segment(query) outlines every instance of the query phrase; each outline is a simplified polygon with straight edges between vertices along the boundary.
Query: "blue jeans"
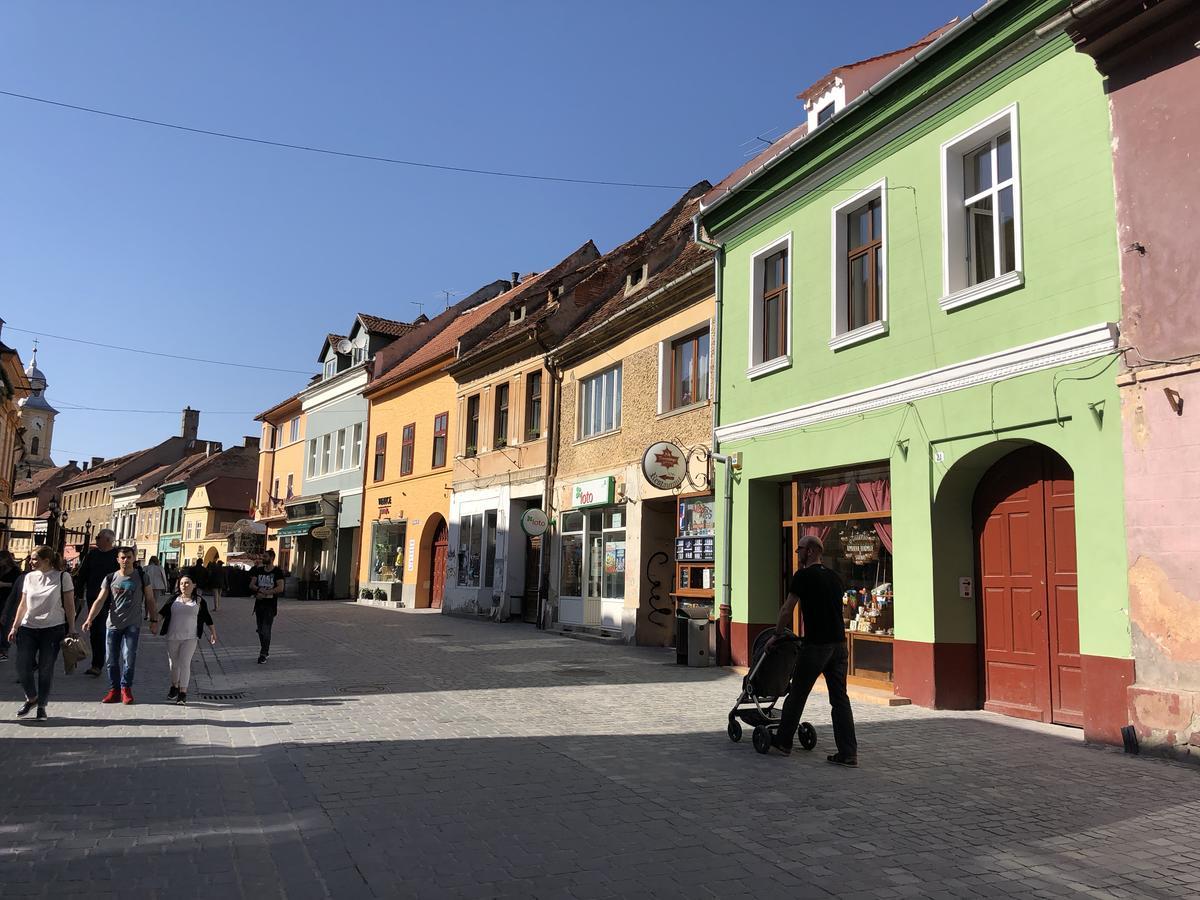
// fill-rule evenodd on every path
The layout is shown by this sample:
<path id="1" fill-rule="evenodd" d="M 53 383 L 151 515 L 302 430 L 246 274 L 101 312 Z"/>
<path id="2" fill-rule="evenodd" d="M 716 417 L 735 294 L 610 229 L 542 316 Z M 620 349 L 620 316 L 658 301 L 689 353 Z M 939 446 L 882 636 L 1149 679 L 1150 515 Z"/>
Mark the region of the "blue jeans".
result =
<path id="1" fill-rule="evenodd" d="M 106 655 L 108 679 L 111 688 L 115 690 L 119 688 L 130 689 L 133 683 L 140 629 L 140 625 L 132 625 L 122 628 L 106 627 Z"/>

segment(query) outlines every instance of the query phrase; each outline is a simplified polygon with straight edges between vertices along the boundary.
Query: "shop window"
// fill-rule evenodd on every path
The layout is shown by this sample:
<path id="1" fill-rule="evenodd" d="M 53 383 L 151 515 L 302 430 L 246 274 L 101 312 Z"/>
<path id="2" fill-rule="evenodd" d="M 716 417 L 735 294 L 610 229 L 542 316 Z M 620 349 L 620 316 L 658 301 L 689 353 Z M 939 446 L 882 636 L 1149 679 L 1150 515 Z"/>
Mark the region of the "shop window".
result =
<path id="1" fill-rule="evenodd" d="M 406 539 L 406 523 L 373 522 L 372 530 L 371 580 L 383 582 L 403 582 Z"/>
<path id="2" fill-rule="evenodd" d="M 754 253 L 751 262 L 750 337 L 748 377 L 754 377 L 784 368 L 790 364 L 791 254 L 791 233 Z"/>
<path id="3" fill-rule="evenodd" d="M 403 427 L 402 436 L 402 442 L 400 468 L 400 475 L 409 475 L 413 473 L 414 459 L 415 433 L 415 423 L 411 423 Z"/>
<path id="4" fill-rule="evenodd" d="M 279 538 L 279 547 L 277 564 L 282 571 L 286 574 L 291 574 L 291 564 L 295 538 L 288 536 Z"/>
<path id="5" fill-rule="evenodd" d="M 542 399 L 542 371 L 530 372 L 526 377 L 526 383 L 525 436 L 526 440 L 537 440 L 541 435 Z"/>
<path id="6" fill-rule="evenodd" d="M 386 450 L 387 442 L 387 434 L 383 433 L 376 436 L 374 462 L 373 480 L 376 482 L 382 481 L 385 476 Z"/>
<path id="7" fill-rule="evenodd" d="M 799 539 L 809 534 L 823 541 L 823 563 L 836 572 L 844 584 L 843 611 L 851 653 L 851 675 L 870 680 L 891 681 L 894 614 L 892 582 L 893 542 L 889 469 L 884 465 L 855 469 L 799 475 L 782 489 L 783 527 L 792 534 L 791 569 L 795 563 L 795 550 Z"/>
<path id="8" fill-rule="evenodd" d="M 493 448 L 501 448 L 507 446 L 508 432 L 508 418 L 510 385 L 506 382 L 497 385 L 495 389 L 493 439 Z"/>
<path id="9" fill-rule="evenodd" d="M 448 429 L 448 411 L 435 416 L 433 426 L 433 442 L 432 467 L 436 469 L 445 466 L 446 462 L 447 435 Z"/>
<path id="10" fill-rule="evenodd" d="M 488 510 L 484 517 L 484 551 L 482 557 L 482 562 L 484 566 L 483 577 L 484 587 L 494 587 L 494 564 L 496 543 L 497 521 L 497 510 Z"/>
<path id="11" fill-rule="evenodd" d="M 622 369 L 620 365 L 606 371 L 582 380 L 579 389 L 580 405 L 579 438 L 583 439 L 617 430 L 621 425 L 621 407 Z"/>
<path id="12" fill-rule="evenodd" d="M 1014 105 L 948 142 L 942 149 L 943 201 L 943 296 L 938 304 L 945 310 L 954 309 L 1022 284 L 1019 179 L 1017 145 L 1017 109 Z"/>
<path id="13" fill-rule="evenodd" d="M 480 587 L 483 560 L 483 535 L 484 529 L 483 516 L 478 514 L 461 517 L 459 532 L 459 542 L 457 554 L 457 582 L 460 587 Z"/>
<path id="14" fill-rule="evenodd" d="M 668 409 L 672 410 L 707 401 L 709 397 L 709 330 L 704 330 L 673 341 L 670 350 L 669 399 Z"/>
<path id="15" fill-rule="evenodd" d="M 582 597 L 584 522 L 582 513 L 577 511 L 570 511 L 562 513 L 560 527 L 561 556 L 560 565 L 560 595 L 570 597 Z"/>
<path id="16" fill-rule="evenodd" d="M 887 333 L 886 215 L 887 209 L 887 187 L 885 179 L 833 208 L 833 295 L 831 348 L 836 350 Z"/>
<path id="17" fill-rule="evenodd" d="M 478 450 L 480 395 L 476 394 L 467 399 L 466 408 L 466 421 L 464 454 L 467 458 L 477 456 Z"/>

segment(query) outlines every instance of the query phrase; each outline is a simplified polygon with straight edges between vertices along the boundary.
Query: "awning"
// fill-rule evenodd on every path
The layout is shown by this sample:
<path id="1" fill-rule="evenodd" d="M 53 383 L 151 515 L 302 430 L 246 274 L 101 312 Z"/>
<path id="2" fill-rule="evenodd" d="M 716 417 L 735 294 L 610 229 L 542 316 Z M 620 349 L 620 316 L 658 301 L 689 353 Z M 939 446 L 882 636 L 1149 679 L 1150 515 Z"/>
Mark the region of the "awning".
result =
<path id="1" fill-rule="evenodd" d="M 281 537 L 292 536 L 307 536 L 313 528 L 324 524 L 324 518 L 317 518 L 299 522 L 289 523 L 279 529 L 277 535 Z"/>

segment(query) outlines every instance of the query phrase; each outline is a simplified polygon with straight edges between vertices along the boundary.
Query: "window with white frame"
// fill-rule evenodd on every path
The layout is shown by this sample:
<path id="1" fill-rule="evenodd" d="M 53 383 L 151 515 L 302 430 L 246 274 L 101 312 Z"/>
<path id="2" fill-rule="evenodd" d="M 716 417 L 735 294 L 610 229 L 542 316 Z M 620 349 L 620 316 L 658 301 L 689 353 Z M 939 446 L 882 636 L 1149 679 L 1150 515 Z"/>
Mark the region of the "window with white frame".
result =
<path id="1" fill-rule="evenodd" d="M 333 467 L 333 437 L 332 433 L 326 433 L 321 440 L 321 475 L 328 474 Z"/>
<path id="2" fill-rule="evenodd" d="M 333 378 L 337 373 L 337 366 L 336 357 L 326 360 L 324 367 L 324 378 L 327 379 Z"/>
<path id="3" fill-rule="evenodd" d="M 885 333 L 887 329 L 887 257 L 886 236 L 887 189 L 886 179 L 857 194 L 835 207 L 832 212 L 833 245 L 832 268 L 832 291 L 833 297 L 831 347 L 836 349 Z"/>
<path id="4" fill-rule="evenodd" d="M 353 429 L 353 434 L 351 460 L 351 468 L 357 468 L 361 465 L 362 454 L 363 430 L 363 423 L 357 423 Z"/>
<path id="5" fill-rule="evenodd" d="M 617 430 L 621 425 L 621 407 L 622 367 L 618 365 L 605 371 L 581 380 L 579 387 L 579 439 L 583 439 Z"/>
<path id="6" fill-rule="evenodd" d="M 752 254 L 751 262 L 749 373 L 751 377 L 784 367 L 790 363 L 791 337 L 791 233 Z"/>
<path id="7" fill-rule="evenodd" d="M 1018 156 L 1017 109 L 1015 104 L 942 145 L 943 217 L 943 295 L 938 304 L 945 310 L 957 308 L 1022 284 L 1019 164 Z"/>
<path id="8" fill-rule="evenodd" d="M 308 441 L 308 458 L 307 477 L 311 479 L 316 475 L 317 471 L 318 449 L 318 443 L 315 438 Z"/>
<path id="9" fill-rule="evenodd" d="M 351 365 L 356 365 L 365 361 L 366 357 L 366 349 L 363 347 L 355 346 L 351 352 Z"/>
<path id="10" fill-rule="evenodd" d="M 291 419 L 289 429 L 289 442 L 296 442 L 300 437 L 300 420 L 298 416 Z"/>
<path id="11" fill-rule="evenodd" d="M 337 433 L 336 464 L 336 469 L 340 471 L 347 467 L 346 451 L 347 447 L 347 429 L 340 429 Z"/>

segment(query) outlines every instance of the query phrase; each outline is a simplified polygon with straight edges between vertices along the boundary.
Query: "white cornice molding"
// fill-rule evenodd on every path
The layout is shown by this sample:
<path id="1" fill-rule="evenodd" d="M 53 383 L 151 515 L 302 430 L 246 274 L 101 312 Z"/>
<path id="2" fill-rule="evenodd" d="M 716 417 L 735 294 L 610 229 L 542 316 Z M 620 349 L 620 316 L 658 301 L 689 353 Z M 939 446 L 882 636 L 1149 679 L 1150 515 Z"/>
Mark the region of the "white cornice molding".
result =
<path id="1" fill-rule="evenodd" d="M 356 371 L 343 373 L 333 379 L 315 384 L 300 395 L 301 409 L 304 413 L 310 413 L 332 403 L 356 396 L 361 398 L 369 380 L 365 367 Z"/>
<path id="2" fill-rule="evenodd" d="M 721 442 L 740 440 L 779 432 L 937 395 L 1055 367 L 1067 363 L 1099 357 L 1117 351 L 1119 332 L 1116 323 L 1100 323 L 1091 326 L 993 354 L 972 359 L 824 400 L 718 427 L 717 436 Z"/>

